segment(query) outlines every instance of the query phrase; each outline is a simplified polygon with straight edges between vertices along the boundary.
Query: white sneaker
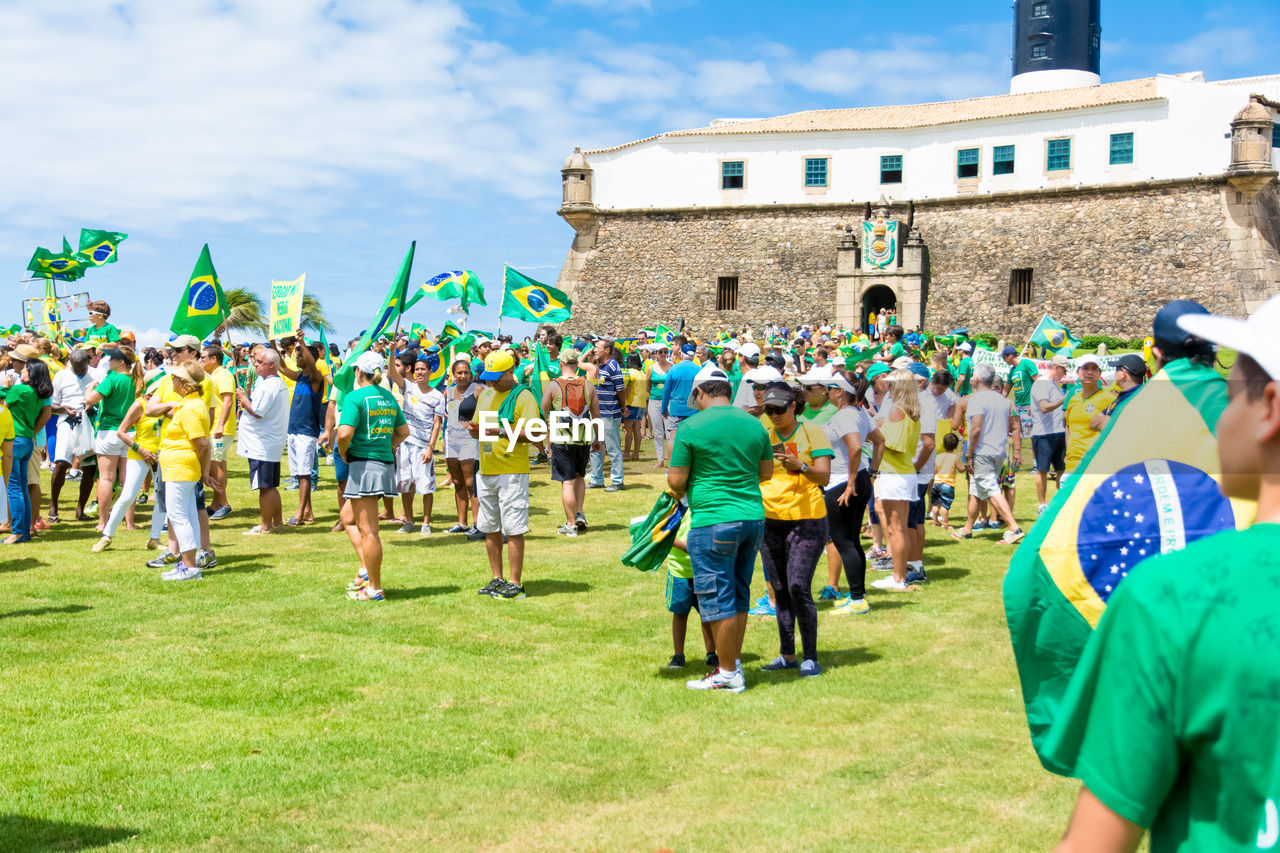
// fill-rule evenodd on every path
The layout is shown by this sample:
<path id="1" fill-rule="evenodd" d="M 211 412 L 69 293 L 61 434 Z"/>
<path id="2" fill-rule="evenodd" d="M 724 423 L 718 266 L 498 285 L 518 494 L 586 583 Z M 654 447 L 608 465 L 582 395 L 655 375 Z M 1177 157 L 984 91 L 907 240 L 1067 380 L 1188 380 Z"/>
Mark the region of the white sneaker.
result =
<path id="1" fill-rule="evenodd" d="M 259 525 L 255 525 L 249 529 L 243 532 L 243 535 L 248 536 L 253 536 L 262 535 L 270 533 L 270 530 L 265 530 Z"/>
<path id="2" fill-rule="evenodd" d="M 578 533 L 577 526 L 566 522 L 557 529 L 557 534 L 569 537 L 577 537 Z"/>
<path id="3" fill-rule="evenodd" d="M 203 576 L 199 567 L 188 567 L 184 565 L 180 565 L 167 573 L 162 574 L 162 580 L 169 581 L 183 581 L 199 579 Z"/>
<path id="4" fill-rule="evenodd" d="M 704 678 L 687 681 L 686 686 L 693 690 L 723 690 L 733 693 L 742 693 L 745 689 L 745 682 L 744 677 L 740 669 L 729 675 L 724 674 L 718 667 Z"/>
<path id="5" fill-rule="evenodd" d="M 431 536 L 432 532 L 430 525 L 424 521 L 419 531 L 419 535 L 423 537 L 427 537 Z"/>
<path id="6" fill-rule="evenodd" d="M 83 473 L 81 469 L 70 469 L 66 476 L 66 480 L 72 482 L 78 482 L 82 479 Z"/>
<path id="7" fill-rule="evenodd" d="M 412 522 L 406 521 L 398 530 L 399 533 L 408 534 L 415 532 L 418 528 Z"/>
<path id="8" fill-rule="evenodd" d="M 893 576 L 889 576 L 872 582 L 871 587 L 878 589 L 896 591 L 905 591 L 907 587 L 906 583 L 894 580 Z"/>

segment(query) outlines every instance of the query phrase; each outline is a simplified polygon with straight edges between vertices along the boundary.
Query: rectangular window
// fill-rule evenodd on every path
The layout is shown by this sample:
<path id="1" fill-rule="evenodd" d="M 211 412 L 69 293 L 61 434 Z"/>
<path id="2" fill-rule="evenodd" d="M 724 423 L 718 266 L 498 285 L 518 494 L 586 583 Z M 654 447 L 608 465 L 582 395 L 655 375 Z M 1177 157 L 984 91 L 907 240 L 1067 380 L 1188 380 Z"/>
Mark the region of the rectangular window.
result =
<path id="1" fill-rule="evenodd" d="M 880 157 L 880 183 L 885 184 L 898 183 L 902 183 L 903 175 L 903 159 L 902 155 L 886 155 Z"/>
<path id="2" fill-rule="evenodd" d="M 1048 45 L 1044 42 L 1039 42 L 1031 45 L 1031 59 L 1044 59 L 1048 58 Z"/>
<path id="3" fill-rule="evenodd" d="M 736 311 L 738 302 L 738 288 L 739 278 L 735 276 L 720 276 L 717 281 L 716 311 Z"/>
<path id="4" fill-rule="evenodd" d="M 992 171 L 994 175 L 1014 174 L 1015 152 L 1015 146 L 1011 145 L 1004 146 L 996 146 L 993 148 L 992 163 Z"/>
<path id="5" fill-rule="evenodd" d="M 726 190 L 733 189 L 743 189 L 745 185 L 745 161 L 724 161 L 722 164 L 722 189 Z"/>
<path id="6" fill-rule="evenodd" d="M 1033 268 L 1020 268 L 1011 270 L 1008 301 L 1008 306 L 1026 305 L 1031 303 L 1032 296 Z"/>
<path id="7" fill-rule="evenodd" d="M 1280 123 L 1273 123 L 1272 132 L 1272 142 L 1273 150 L 1280 150 Z"/>
<path id="8" fill-rule="evenodd" d="M 1071 139 L 1054 139 L 1048 141 L 1047 146 L 1046 171 L 1056 171 L 1071 170 Z"/>
<path id="9" fill-rule="evenodd" d="M 957 153 L 957 178 L 976 178 L 979 174 L 979 169 L 980 149 L 976 148 L 969 148 L 967 149 L 960 149 Z"/>
<path id="10" fill-rule="evenodd" d="M 1033 4 L 1032 9 L 1032 17 L 1037 18 L 1049 17 L 1049 4 L 1046 2 L 1038 2 Z"/>
<path id="11" fill-rule="evenodd" d="M 828 183 L 827 173 L 828 169 L 828 158 L 805 158 L 805 187 L 826 187 Z"/>
<path id="12" fill-rule="evenodd" d="M 1133 133 L 1123 133 L 1111 134 L 1109 150 L 1110 157 L 1109 161 L 1110 165 L 1133 164 Z"/>

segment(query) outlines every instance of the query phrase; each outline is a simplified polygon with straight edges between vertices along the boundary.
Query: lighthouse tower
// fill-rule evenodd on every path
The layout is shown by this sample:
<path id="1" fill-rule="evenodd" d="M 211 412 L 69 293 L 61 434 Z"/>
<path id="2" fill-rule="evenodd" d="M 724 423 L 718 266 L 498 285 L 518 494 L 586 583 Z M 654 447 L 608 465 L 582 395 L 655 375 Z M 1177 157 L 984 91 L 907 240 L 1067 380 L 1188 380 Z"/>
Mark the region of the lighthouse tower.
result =
<path id="1" fill-rule="evenodd" d="M 1011 88 L 1012 94 L 1099 85 L 1101 33 L 1100 16 L 1100 0 L 1014 0 L 1014 35 Z"/>

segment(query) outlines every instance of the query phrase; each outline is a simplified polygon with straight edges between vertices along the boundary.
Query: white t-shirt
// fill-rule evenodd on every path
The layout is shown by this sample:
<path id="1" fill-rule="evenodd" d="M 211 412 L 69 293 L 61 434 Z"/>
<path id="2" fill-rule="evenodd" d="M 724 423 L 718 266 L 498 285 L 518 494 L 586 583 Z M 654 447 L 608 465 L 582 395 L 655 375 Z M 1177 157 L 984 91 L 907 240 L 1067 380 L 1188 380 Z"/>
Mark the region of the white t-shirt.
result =
<path id="1" fill-rule="evenodd" d="M 474 397 L 476 390 L 476 386 L 473 382 L 460 397 L 455 399 L 454 394 L 455 389 L 451 386 L 448 390 L 445 407 L 446 413 L 446 429 L 447 437 L 450 443 L 467 441 L 475 438 L 463 425 L 471 419 L 464 421 L 459 414 L 459 408 L 462 401 L 469 397 Z"/>
<path id="2" fill-rule="evenodd" d="M 923 450 L 923 437 L 927 435 L 936 436 L 938 416 L 936 406 L 936 398 L 930 393 L 926 391 L 919 394 L 920 411 L 921 437 L 916 450 L 916 459 Z M 917 484 L 927 484 L 931 482 L 934 476 L 935 463 L 937 448 L 936 444 L 925 465 L 917 474 Z"/>
<path id="3" fill-rule="evenodd" d="M 976 455 L 991 456 L 1004 456 L 1009 435 L 1009 420 L 1012 413 L 1013 402 L 988 388 L 984 388 L 969 396 L 966 408 L 966 417 L 968 433 L 972 437 L 973 421 L 979 415 L 983 416 L 978 445 L 974 450 Z"/>
<path id="4" fill-rule="evenodd" d="M 834 372 L 832 367 L 830 363 L 822 365 L 814 365 L 805 375 L 805 379 L 829 379 L 834 377 Z"/>
<path id="5" fill-rule="evenodd" d="M 238 420 L 237 454 L 245 458 L 260 461 L 278 462 L 285 448 L 289 413 L 289 389 L 277 374 L 266 378 L 257 378 L 250 399 L 251 409 L 260 416 L 255 418 L 246 411 Z"/>
<path id="6" fill-rule="evenodd" d="M 433 387 L 424 393 L 415 383 L 407 382 L 404 389 L 402 408 L 406 422 L 410 429 L 410 436 L 405 440 L 425 449 L 431 437 L 434 417 L 438 416 L 442 418 L 446 417 L 446 407 L 444 395 Z"/>
<path id="7" fill-rule="evenodd" d="M 1045 436 L 1065 432 L 1065 406 L 1060 406 L 1045 414 L 1040 407 L 1040 402 L 1056 403 L 1065 397 L 1065 392 L 1059 384 L 1051 380 L 1036 380 L 1032 385 L 1030 400 L 1030 409 L 1032 420 L 1032 437 Z"/>
<path id="8" fill-rule="evenodd" d="M 783 376 L 776 368 L 766 365 L 748 370 L 744 375 L 733 401 L 734 406 L 745 410 L 757 406 L 753 389 L 757 385 L 765 385 L 771 382 L 780 382 L 785 380 Z"/>
<path id="9" fill-rule="evenodd" d="M 85 392 L 97 385 L 99 379 L 95 378 L 93 370 L 89 368 L 84 376 L 77 376 L 72 368 L 68 366 L 60 370 L 53 376 L 52 385 L 51 405 L 55 407 L 60 406 L 66 406 L 75 409 L 83 408 L 85 401 Z"/>
<path id="10" fill-rule="evenodd" d="M 941 395 L 934 395 L 931 390 L 921 396 L 928 396 L 935 409 L 937 420 L 950 420 L 953 414 L 959 399 L 958 395 L 948 387 Z M 935 386 L 930 385 L 930 389 Z"/>
<path id="11" fill-rule="evenodd" d="M 865 470 L 868 466 L 867 457 L 859 450 L 869 434 L 875 427 L 869 416 L 857 406 L 846 406 L 835 413 L 821 428 L 828 439 L 834 452 L 828 489 L 844 485 L 849 477 L 849 452 L 843 437 L 851 433 L 858 434 L 858 470 Z"/>

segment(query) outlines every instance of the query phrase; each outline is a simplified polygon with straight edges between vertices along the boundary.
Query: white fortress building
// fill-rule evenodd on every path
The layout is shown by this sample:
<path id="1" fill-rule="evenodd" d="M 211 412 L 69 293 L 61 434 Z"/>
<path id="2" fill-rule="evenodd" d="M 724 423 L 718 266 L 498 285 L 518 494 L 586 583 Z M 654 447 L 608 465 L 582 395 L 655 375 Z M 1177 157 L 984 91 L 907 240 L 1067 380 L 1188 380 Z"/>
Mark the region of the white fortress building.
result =
<path id="1" fill-rule="evenodd" d="M 1011 93 L 939 103 L 815 110 L 768 118 L 726 119 L 600 149 L 576 152 L 565 162 L 562 214 L 578 232 L 559 281 L 575 298 L 575 323 L 614 328 L 682 318 L 694 328 L 832 318 L 854 325 L 881 306 L 895 305 L 908 326 L 964 325 L 1005 334 L 1028 332 L 1045 312 L 1081 333 L 1141 334 L 1160 300 L 1195 297 L 1215 310 L 1242 315 L 1280 288 L 1280 198 L 1280 74 L 1212 82 L 1194 71 L 1102 84 L 1098 73 L 1101 41 L 1098 0 L 1016 0 Z"/>

